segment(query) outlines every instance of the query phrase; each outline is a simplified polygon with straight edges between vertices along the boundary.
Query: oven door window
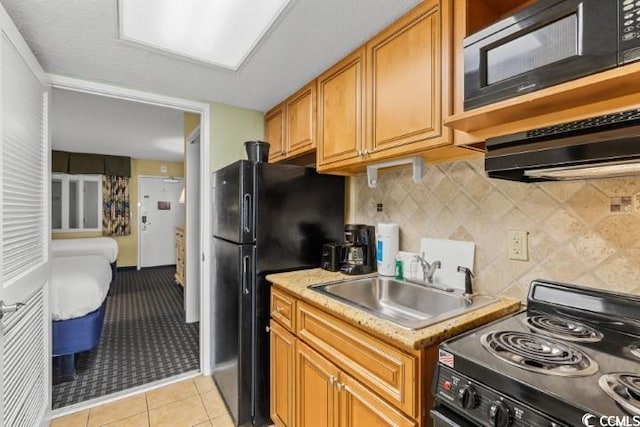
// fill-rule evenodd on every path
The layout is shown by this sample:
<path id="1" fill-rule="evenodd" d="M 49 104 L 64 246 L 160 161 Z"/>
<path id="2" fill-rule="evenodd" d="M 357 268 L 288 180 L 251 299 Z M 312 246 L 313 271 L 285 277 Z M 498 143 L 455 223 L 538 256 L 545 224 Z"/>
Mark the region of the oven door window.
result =
<path id="1" fill-rule="evenodd" d="M 580 54 L 579 47 L 578 18 L 575 13 L 538 29 L 524 34 L 498 46 L 487 48 L 486 53 L 486 84 L 493 84 L 542 67 L 546 65 L 573 57 Z"/>

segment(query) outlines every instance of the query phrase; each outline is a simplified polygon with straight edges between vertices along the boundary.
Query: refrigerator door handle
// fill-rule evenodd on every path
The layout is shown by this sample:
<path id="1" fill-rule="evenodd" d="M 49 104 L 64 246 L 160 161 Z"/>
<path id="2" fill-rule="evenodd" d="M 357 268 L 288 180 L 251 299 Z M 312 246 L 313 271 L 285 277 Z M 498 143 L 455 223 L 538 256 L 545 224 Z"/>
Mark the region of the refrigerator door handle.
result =
<path id="1" fill-rule="evenodd" d="M 243 257 L 242 266 L 242 283 L 243 291 L 244 295 L 249 295 L 249 283 L 250 281 L 248 276 L 249 270 L 249 264 L 250 258 L 249 256 L 245 256 Z"/>
<path id="2" fill-rule="evenodd" d="M 252 217 L 251 206 L 251 194 L 245 193 L 243 200 L 243 214 L 242 218 L 243 224 L 243 229 L 245 233 L 250 233 L 251 229 L 251 225 L 250 222 Z"/>

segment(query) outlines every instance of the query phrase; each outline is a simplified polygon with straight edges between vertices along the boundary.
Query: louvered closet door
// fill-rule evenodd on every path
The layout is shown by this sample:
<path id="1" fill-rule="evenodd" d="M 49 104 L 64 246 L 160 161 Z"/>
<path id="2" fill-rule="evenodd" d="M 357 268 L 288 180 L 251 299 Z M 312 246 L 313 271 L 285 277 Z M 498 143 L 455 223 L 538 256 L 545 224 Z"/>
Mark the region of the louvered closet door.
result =
<path id="1" fill-rule="evenodd" d="M 2 361 L 0 413 L 3 426 L 28 427 L 43 425 L 49 405 L 50 371 L 50 318 L 48 304 L 49 181 L 49 141 L 47 125 L 48 100 L 42 70 L 3 8 L 0 6 L 1 49 L 0 54 L 0 131 L 2 138 L 0 154 L 0 298 L 6 306 L 20 302 L 26 304 L 15 312 L 4 314 L 0 322 L 0 355 Z"/>

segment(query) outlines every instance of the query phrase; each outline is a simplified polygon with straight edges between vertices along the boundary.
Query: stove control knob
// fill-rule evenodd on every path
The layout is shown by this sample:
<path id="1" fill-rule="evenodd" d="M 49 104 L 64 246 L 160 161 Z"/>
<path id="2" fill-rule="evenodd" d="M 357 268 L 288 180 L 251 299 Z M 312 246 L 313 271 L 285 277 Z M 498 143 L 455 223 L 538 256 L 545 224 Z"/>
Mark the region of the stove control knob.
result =
<path id="1" fill-rule="evenodd" d="M 489 417 L 490 425 L 494 427 L 509 427 L 512 423 L 511 414 L 509 409 L 506 404 L 501 401 L 496 401 L 491 404 L 489 411 Z"/>
<path id="2" fill-rule="evenodd" d="M 469 385 L 465 385 L 460 388 L 458 392 L 457 399 L 459 404 L 465 409 L 473 409 L 479 406 L 479 399 L 476 391 L 473 386 Z"/>

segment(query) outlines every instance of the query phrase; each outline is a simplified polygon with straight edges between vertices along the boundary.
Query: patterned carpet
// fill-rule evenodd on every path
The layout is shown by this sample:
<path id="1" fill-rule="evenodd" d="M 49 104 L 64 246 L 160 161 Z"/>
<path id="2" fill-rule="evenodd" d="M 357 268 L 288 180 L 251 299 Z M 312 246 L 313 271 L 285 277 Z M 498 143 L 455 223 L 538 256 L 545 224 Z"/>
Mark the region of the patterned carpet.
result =
<path id="1" fill-rule="evenodd" d="M 108 298 L 101 340 L 96 350 L 77 355 L 77 376 L 75 380 L 53 386 L 52 404 L 55 409 L 106 395 L 190 371 L 199 369 L 199 323 L 184 324 L 183 290 L 173 282 L 175 267 L 159 267 L 140 270 L 119 271 Z"/>

